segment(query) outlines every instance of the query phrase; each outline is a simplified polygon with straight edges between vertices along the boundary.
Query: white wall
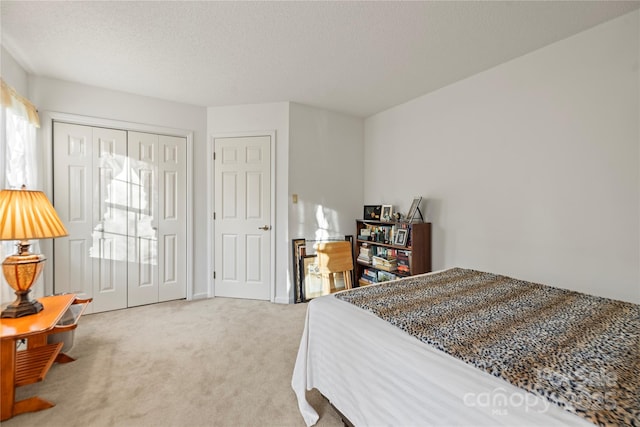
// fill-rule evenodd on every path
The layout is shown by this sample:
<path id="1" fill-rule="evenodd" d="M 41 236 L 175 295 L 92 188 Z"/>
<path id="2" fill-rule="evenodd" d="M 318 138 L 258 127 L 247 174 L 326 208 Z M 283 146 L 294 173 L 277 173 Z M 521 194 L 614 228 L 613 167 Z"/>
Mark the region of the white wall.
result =
<path id="1" fill-rule="evenodd" d="M 639 15 L 637 11 L 417 99 L 371 117 L 365 121 L 365 202 L 391 202 L 406 210 L 413 194 L 427 196 L 426 213 L 434 227 L 433 248 L 433 269 L 457 266 L 490 271 L 618 299 L 640 302 L 640 244 Z"/>
<path id="2" fill-rule="evenodd" d="M 288 284 L 287 280 L 288 272 L 288 235 L 287 231 L 288 217 L 287 205 L 288 183 L 289 119 L 289 105 L 288 102 L 274 103 L 243 105 L 219 107 L 208 107 L 207 112 L 207 123 L 209 138 L 208 144 L 212 144 L 214 136 L 232 133 L 276 131 L 276 157 L 275 161 L 276 173 L 274 186 L 275 190 L 276 204 L 275 210 L 276 216 L 273 226 L 273 238 L 275 238 L 275 278 L 276 282 L 275 297 L 275 302 L 282 303 L 289 302 Z"/>
<path id="3" fill-rule="evenodd" d="M 195 194 L 203 194 L 206 190 L 206 108 L 172 102 L 115 91 L 63 81 L 43 77 L 29 76 L 29 98 L 38 108 L 40 112 L 52 112 L 74 114 L 96 118 L 193 131 L 193 170 L 188 172 L 193 174 L 193 186 Z M 192 294 L 194 298 L 206 297 L 206 260 L 196 255 L 193 261 L 193 273 Z M 206 202 L 201 198 L 193 197 L 193 220 L 195 227 L 206 222 Z M 193 233 L 193 254 L 206 253 L 206 240 L 203 233 Z"/>
<path id="4" fill-rule="evenodd" d="M 289 231 L 292 238 L 318 239 L 355 234 L 355 219 L 362 217 L 363 166 L 364 121 L 360 118 L 292 103 L 290 113 L 289 193 L 298 195 L 298 203 L 294 204 L 289 197 Z"/>
<path id="5" fill-rule="evenodd" d="M 28 74 L 13 57 L 3 46 L 0 46 L 0 72 L 5 82 L 11 86 L 17 91 L 25 97 L 28 92 Z"/>
<path id="6" fill-rule="evenodd" d="M 364 119 L 315 108 L 300 104 L 292 103 L 290 107 L 289 193 L 289 239 L 298 238 L 317 240 L 355 234 L 355 219 L 362 216 L 364 182 L 363 181 L 363 167 Z M 298 203 L 294 204 L 292 197 L 295 193 L 298 197 Z M 290 258 L 290 273 L 293 267 L 293 262 Z"/>

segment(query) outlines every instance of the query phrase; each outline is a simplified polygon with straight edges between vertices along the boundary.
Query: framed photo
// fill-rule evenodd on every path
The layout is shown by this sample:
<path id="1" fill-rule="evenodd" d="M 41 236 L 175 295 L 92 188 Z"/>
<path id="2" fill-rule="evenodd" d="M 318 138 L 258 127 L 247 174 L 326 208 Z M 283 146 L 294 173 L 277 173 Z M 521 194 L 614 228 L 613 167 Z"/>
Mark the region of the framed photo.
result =
<path id="1" fill-rule="evenodd" d="M 303 282 L 304 302 L 316 297 L 322 296 L 322 280 L 317 263 L 317 255 L 306 255 L 302 257 L 301 262 L 303 278 Z"/>
<path id="2" fill-rule="evenodd" d="M 382 206 L 380 205 L 366 205 L 365 204 L 364 209 L 363 219 L 368 220 L 378 220 L 378 222 L 381 218 L 381 212 Z"/>
<path id="3" fill-rule="evenodd" d="M 300 263 L 302 256 L 306 255 L 306 239 L 293 239 L 292 242 L 293 266 L 294 289 L 295 303 L 299 303 L 305 301 L 304 290 L 302 284 L 303 280 L 303 276 L 300 271 Z"/>
<path id="4" fill-rule="evenodd" d="M 419 210 L 419 205 L 423 197 L 419 196 L 414 196 L 412 203 L 406 216 L 406 221 L 408 222 L 412 222 L 416 214 L 416 213 L 420 212 Z M 422 214 L 420 213 L 421 218 Z"/>
<path id="5" fill-rule="evenodd" d="M 381 212 L 381 220 L 384 221 L 392 221 L 393 219 L 393 206 L 391 205 L 382 205 Z"/>
<path id="6" fill-rule="evenodd" d="M 408 234 L 409 229 L 401 228 L 396 231 L 395 239 L 394 244 L 397 246 L 406 246 L 407 242 Z"/>

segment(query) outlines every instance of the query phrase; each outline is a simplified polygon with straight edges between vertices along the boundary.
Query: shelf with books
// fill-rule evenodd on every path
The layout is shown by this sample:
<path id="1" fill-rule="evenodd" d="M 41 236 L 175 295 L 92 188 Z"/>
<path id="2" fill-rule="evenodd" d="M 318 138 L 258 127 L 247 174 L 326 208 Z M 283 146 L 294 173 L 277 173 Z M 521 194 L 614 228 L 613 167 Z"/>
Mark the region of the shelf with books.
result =
<path id="1" fill-rule="evenodd" d="M 431 223 L 413 223 L 364 220 L 356 220 L 357 231 L 356 248 L 356 262 L 355 271 L 358 282 L 361 286 L 424 273 L 431 271 Z"/>

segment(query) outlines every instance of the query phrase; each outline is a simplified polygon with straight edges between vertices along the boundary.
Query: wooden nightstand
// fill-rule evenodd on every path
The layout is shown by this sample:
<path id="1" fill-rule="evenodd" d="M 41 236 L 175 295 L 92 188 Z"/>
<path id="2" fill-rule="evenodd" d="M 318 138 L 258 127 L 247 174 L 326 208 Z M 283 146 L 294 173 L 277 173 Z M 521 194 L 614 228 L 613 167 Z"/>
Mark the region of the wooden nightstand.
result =
<path id="1" fill-rule="evenodd" d="M 48 344 L 47 339 L 48 335 L 69 331 L 77 327 L 77 321 L 84 310 L 80 310 L 73 324 L 58 326 L 59 321 L 72 304 L 84 304 L 85 308 L 91 300 L 78 300 L 75 294 L 67 294 L 45 297 L 37 300 L 43 304 L 43 310 L 36 314 L 13 319 L 4 318 L 0 320 L 1 339 L 0 360 L 1 364 L 0 387 L 0 422 L 22 413 L 36 411 L 49 408 L 56 405 L 36 396 L 15 402 L 15 391 L 16 387 L 42 381 L 54 362 L 65 363 L 75 359 L 60 353 L 63 346 L 63 342 Z M 27 339 L 27 350 L 17 351 L 17 342 L 23 339 Z"/>

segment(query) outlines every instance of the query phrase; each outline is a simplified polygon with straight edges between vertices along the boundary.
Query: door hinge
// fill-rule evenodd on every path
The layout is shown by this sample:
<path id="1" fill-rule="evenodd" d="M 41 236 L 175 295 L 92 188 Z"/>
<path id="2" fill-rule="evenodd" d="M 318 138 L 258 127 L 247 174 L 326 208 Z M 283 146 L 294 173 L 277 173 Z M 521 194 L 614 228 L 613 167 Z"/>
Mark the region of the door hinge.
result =
<path id="1" fill-rule="evenodd" d="M 213 159 L 215 162 L 216 158 L 216 154 L 217 153 L 213 152 Z"/>
<path id="2" fill-rule="evenodd" d="M 213 274 L 213 278 L 216 279 L 216 273 L 214 270 Z"/>
<path id="3" fill-rule="evenodd" d="M 213 212 L 213 219 L 216 220 L 216 212 Z"/>

